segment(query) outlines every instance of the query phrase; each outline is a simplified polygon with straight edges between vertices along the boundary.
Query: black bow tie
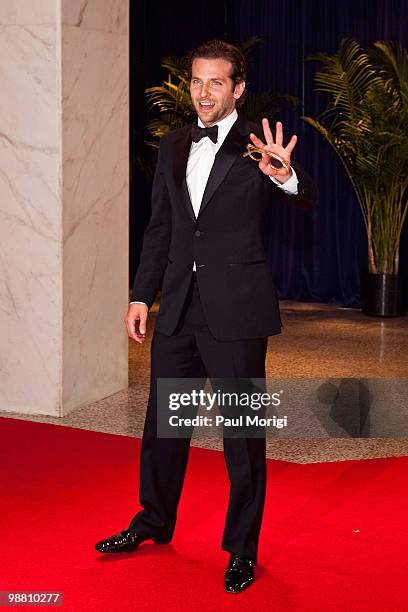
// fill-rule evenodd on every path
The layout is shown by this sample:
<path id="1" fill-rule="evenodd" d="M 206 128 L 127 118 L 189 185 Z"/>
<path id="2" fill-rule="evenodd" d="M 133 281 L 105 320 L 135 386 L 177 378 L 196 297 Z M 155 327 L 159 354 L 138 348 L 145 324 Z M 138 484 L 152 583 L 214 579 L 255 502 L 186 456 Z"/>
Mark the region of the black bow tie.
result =
<path id="1" fill-rule="evenodd" d="M 211 139 L 213 143 L 217 143 L 218 133 L 218 125 L 213 125 L 215 126 L 201 128 L 197 124 L 193 124 L 191 132 L 192 140 L 195 142 L 199 142 L 203 138 L 207 136 Z"/>

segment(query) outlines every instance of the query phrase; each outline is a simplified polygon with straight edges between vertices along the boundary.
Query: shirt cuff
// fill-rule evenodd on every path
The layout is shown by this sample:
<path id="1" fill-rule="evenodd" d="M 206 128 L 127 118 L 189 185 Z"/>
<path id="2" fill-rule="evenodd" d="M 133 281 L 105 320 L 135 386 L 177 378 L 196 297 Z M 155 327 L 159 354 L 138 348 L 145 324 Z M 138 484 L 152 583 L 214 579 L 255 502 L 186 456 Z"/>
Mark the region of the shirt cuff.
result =
<path id="1" fill-rule="evenodd" d="M 285 183 L 281 183 L 274 177 L 270 175 L 270 179 L 279 187 L 284 191 L 290 194 L 296 195 L 298 192 L 298 179 L 295 170 L 291 167 L 292 175 Z"/>
<path id="2" fill-rule="evenodd" d="M 147 306 L 148 305 L 144 302 L 138 301 L 131 301 L 130 304 L 143 304 Z"/>

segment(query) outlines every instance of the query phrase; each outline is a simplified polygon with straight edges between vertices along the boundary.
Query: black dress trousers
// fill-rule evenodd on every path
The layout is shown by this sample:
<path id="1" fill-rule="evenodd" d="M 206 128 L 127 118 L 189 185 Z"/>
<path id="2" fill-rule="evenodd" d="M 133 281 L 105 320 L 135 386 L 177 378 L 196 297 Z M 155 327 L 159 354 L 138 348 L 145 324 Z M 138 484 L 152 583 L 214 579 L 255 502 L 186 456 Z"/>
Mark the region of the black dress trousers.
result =
<path id="1" fill-rule="evenodd" d="M 140 502 L 143 508 L 132 520 L 129 527 L 141 536 L 171 540 L 176 523 L 177 509 L 182 489 L 188 459 L 190 438 L 160 438 L 157 434 L 157 378 L 183 378 L 204 379 L 265 378 L 265 361 L 267 346 L 267 338 L 258 338 L 233 341 L 218 341 L 211 334 L 207 326 L 200 298 L 196 274 L 193 273 L 190 289 L 175 333 L 171 337 L 155 331 L 152 339 L 150 392 L 142 441 L 140 463 Z M 266 446 L 264 437 L 223 437 L 224 455 L 230 481 L 230 492 L 222 543 L 222 549 L 257 560 L 257 550 L 266 490 Z"/>

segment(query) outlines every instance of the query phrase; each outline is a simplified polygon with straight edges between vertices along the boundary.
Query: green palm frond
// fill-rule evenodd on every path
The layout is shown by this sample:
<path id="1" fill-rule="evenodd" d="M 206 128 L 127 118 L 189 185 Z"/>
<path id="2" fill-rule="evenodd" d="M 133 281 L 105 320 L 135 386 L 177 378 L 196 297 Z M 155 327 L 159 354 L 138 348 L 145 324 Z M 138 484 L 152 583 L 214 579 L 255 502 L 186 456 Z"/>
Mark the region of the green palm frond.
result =
<path id="1" fill-rule="evenodd" d="M 378 41 L 372 49 L 365 50 L 355 41 L 343 40 L 337 53 L 332 56 L 320 53 L 308 58 L 322 63 L 324 67 L 315 74 L 316 91 L 324 92 L 328 97 L 327 107 L 317 118 L 303 117 L 305 121 L 320 133 L 336 151 L 345 168 L 354 189 L 361 208 L 367 232 L 369 252 L 369 268 L 371 272 L 397 273 L 399 242 L 403 224 L 407 214 L 408 166 L 408 147 L 406 134 L 408 130 L 408 53 L 397 44 Z"/>
<path id="2" fill-rule="evenodd" d="M 146 94 L 147 100 L 151 107 L 156 107 L 161 113 L 165 113 L 171 111 L 177 112 L 192 109 L 191 99 L 188 90 L 181 85 L 172 83 L 169 77 L 169 80 L 164 82 L 162 86 L 153 87 L 146 89 Z"/>
<path id="3" fill-rule="evenodd" d="M 163 59 L 161 63 L 162 68 L 185 84 L 188 88 L 187 73 L 187 57 L 168 56 Z"/>

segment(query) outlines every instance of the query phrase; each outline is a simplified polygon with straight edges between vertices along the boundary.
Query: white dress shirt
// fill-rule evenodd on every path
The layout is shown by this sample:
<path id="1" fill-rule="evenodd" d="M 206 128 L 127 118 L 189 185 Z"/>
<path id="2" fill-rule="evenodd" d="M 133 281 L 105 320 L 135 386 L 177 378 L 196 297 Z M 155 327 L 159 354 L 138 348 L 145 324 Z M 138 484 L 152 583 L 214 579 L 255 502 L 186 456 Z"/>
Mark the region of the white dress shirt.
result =
<path id="1" fill-rule="evenodd" d="M 198 142 L 192 142 L 189 155 L 186 172 L 186 177 L 187 185 L 195 217 L 197 218 L 208 179 L 217 153 L 238 117 L 238 112 L 234 109 L 232 113 L 217 123 L 218 127 L 218 133 L 217 142 L 213 143 L 209 137 L 204 137 Z M 292 167 L 292 176 L 283 184 L 271 176 L 270 179 L 280 188 L 288 193 L 297 194 L 298 188 L 298 180 L 294 170 Z M 198 124 L 201 127 L 205 127 L 199 117 Z M 196 265 L 194 261 L 192 270 L 196 270 Z M 144 303 L 142 302 L 129 302 L 132 303 Z"/>

